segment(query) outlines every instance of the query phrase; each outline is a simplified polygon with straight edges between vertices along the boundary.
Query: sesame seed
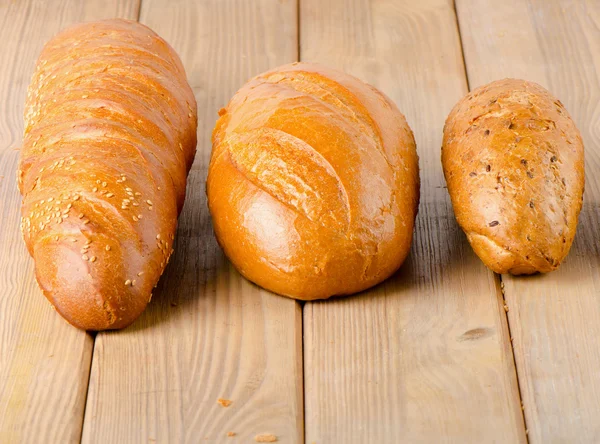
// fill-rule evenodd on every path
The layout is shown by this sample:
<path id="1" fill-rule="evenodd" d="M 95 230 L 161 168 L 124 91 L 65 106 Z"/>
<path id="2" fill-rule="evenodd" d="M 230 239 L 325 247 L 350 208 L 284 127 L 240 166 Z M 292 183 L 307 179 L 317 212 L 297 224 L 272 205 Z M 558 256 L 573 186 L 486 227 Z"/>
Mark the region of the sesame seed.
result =
<path id="1" fill-rule="evenodd" d="M 136 221 L 140 220 L 135 216 L 134 216 L 131 218 L 135 221 Z"/>
<path id="2" fill-rule="evenodd" d="M 154 208 L 151 206 L 149 206 L 148 209 L 151 210 Z"/>
<path id="3" fill-rule="evenodd" d="M 90 259 L 90 262 L 95 262 L 96 260 L 96 256 L 92 256 Z"/>
<path id="4" fill-rule="evenodd" d="M 79 219 L 82 219 L 84 216 L 83 212 L 82 214 L 81 212 L 78 216 Z"/>
<path id="5" fill-rule="evenodd" d="M 139 214 L 138 217 L 140 219 L 142 219 L 142 214 Z"/>
<path id="6" fill-rule="evenodd" d="M 161 188 L 161 187 L 157 187 L 157 188 L 160 192 Z"/>
<path id="7" fill-rule="evenodd" d="M 107 197 L 109 198 L 114 196 L 114 194 L 112 193 L 107 193 L 106 196 Z"/>
<path id="8" fill-rule="evenodd" d="M 75 201 L 79 200 L 80 196 L 78 195 L 77 194 L 74 198 L 74 202 Z"/>
<path id="9" fill-rule="evenodd" d="M 83 223 L 85 225 L 87 225 L 90 221 L 86 219 Z"/>
<path id="10" fill-rule="evenodd" d="M 59 236 L 57 236 L 59 235 L 55 236 L 55 240 L 58 241 L 59 240 Z"/>
<path id="11" fill-rule="evenodd" d="M 99 191 L 98 190 L 97 186 L 96 188 L 95 186 L 92 191 L 95 192 Z"/>
<path id="12" fill-rule="evenodd" d="M 128 191 L 132 191 L 132 189 L 128 187 L 126 187 L 125 190 Z"/>
<path id="13" fill-rule="evenodd" d="M 111 249 L 110 245 L 106 245 L 105 249 L 106 251 L 110 251 Z"/>
<path id="14" fill-rule="evenodd" d="M 77 239 L 73 238 L 70 240 L 75 243 L 76 241 L 77 243 Z"/>
<path id="15" fill-rule="evenodd" d="M 160 233 L 159 235 L 158 233 L 156 236 L 156 239 L 160 239 L 161 237 Z"/>
<path id="16" fill-rule="evenodd" d="M 87 255 L 83 254 L 82 257 L 82 258 L 84 261 L 88 261 L 88 259 L 89 259 Z"/>
<path id="17" fill-rule="evenodd" d="M 72 204 L 70 202 L 67 206 L 67 209 L 71 209 L 72 208 Z"/>
<path id="18" fill-rule="evenodd" d="M 139 203 L 135 202 L 133 202 L 133 206 L 137 206 L 135 207 L 139 206 Z"/>
<path id="19" fill-rule="evenodd" d="M 129 203 L 131 201 L 128 199 L 123 199 L 123 202 Z"/>
<path id="20" fill-rule="evenodd" d="M 136 280 L 134 279 L 132 282 L 132 286 L 134 286 L 136 284 Z"/>
<path id="21" fill-rule="evenodd" d="M 69 213 L 69 209 L 65 209 L 63 212 L 63 214 L 68 214 Z"/>
<path id="22" fill-rule="evenodd" d="M 146 200 L 146 203 L 151 206 L 153 205 L 152 201 L 148 200 Z"/>
<path id="23" fill-rule="evenodd" d="M 141 276 L 145 273 L 143 271 L 139 271 L 141 272 L 137 273 L 138 276 Z"/>
<path id="24" fill-rule="evenodd" d="M 101 184 L 101 180 L 96 180 L 97 185 L 98 184 Z"/>
<path id="25" fill-rule="evenodd" d="M 141 193 L 139 192 L 135 192 L 135 196 L 141 196 Z"/>
<path id="26" fill-rule="evenodd" d="M 102 187 L 106 187 L 107 186 L 107 182 L 102 182 Z"/>
<path id="27" fill-rule="evenodd" d="M 86 241 L 86 245 L 90 245 L 92 242 L 93 241 L 89 239 Z"/>
<path id="28" fill-rule="evenodd" d="M 125 281 L 125 285 L 127 286 L 131 285 L 131 279 L 130 281 L 129 279 Z"/>
<path id="29" fill-rule="evenodd" d="M 48 200 L 48 202 L 50 202 L 54 200 L 53 196 L 52 198 L 51 196 Z M 43 201 L 42 202 L 43 204 Z"/>

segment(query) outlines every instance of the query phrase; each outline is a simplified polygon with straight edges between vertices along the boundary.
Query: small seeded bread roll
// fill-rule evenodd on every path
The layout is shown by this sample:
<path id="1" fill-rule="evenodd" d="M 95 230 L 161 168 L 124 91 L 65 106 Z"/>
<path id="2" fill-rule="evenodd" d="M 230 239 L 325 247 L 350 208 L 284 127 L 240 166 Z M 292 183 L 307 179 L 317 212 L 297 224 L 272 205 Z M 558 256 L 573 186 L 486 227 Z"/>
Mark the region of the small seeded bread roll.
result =
<path id="1" fill-rule="evenodd" d="M 294 298 L 309 300 L 358 292 L 381 282 L 399 268 L 409 251 L 419 196 L 418 160 L 413 135 L 404 117 L 390 100 L 374 88 L 349 75 L 314 64 L 294 63 L 260 75 L 241 88 L 220 115 L 213 134 L 213 149 L 207 184 L 208 200 L 217 239 L 232 263 L 248 279 L 271 291 Z"/>
<path id="2" fill-rule="evenodd" d="M 580 134 L 564 106 L 546 90 L 534 83 L 512 78 L 493 82 L 470 93 L 457 104 L 449 115 L 445 125 L 442 152 L 442 164 L 457 221 L 465 232 L 475 252 L 490 269 L 498 273 L 527 274 L 553 271 L 558 267 L 569 251 L 574 238 L 584 190 L 584 149 Z"/>
<path id="3" fill-rule="evenodd" d="M 74 26 L 54 37 L 42 50 L 28 93 L 25 112 L 25 131 L 17 179 L 23 197 L 21 229 L 28 249 L 34 259 L 37 280 L 46 297 L 67 321 L 83 330 L 121 329 L 134 321 L 145 308 L 171 254 L 178 214 L 184 202 L 187 174 L 194 158 L 196 143 L 196 103 L 180 60 L 171 47 L 151 30 L 139 23 L 122 20 L 108 20 Z"/>

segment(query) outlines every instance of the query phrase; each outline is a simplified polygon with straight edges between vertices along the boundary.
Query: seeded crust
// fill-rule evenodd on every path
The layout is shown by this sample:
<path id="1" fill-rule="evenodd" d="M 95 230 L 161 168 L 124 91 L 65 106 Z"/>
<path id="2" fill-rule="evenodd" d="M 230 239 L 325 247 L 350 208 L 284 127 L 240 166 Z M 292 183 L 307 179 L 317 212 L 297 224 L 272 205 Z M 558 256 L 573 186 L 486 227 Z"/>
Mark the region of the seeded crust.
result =
<path id="1" fill-rule="evenodd" d="M 400 267 L 409 252 L 419 197 L 419 171 L 414 137 L 405 119 L 393 102 L 371 86 L 347 74 L 314 64 L 295 63 L 261 74 L 244 85 L 221 112 L 213 134 L 213 148 L 207 184 L 208 200 L 216 236 L 229 259 L 245 277 L 270 291 L 298 299 L 310 300 L 355 293 L 383 281 Z"/>
<path id="2" fill-rule="evenodd" d="M 179 58 L 168 44 L 148 28 L 136 22 L 121 20 L 108 20 L 70 27 L 47 43 L 40 56 L 29 88 L 25 109 L 25 131 L 16 181 L 23 196 L 21 230 L 29 252 L 34 258 L 37 281 L 45 295 L 59 313 L 74 326 L 87 330 L 117 329 L 127 326 L 139 316 L 151 298 L 151 294 L 171 255 L 178 215 L 184 200 L 187 175 L 195 156 L 197 119 L 195 100 Z"/>
<path id="3" fill-rule="evenodd" d="M 568 254 L 574 238 L 584 190 L 584 147 L 579 131 L 562 103 L 539 85 L 524 80 L 503 79 L 476 89 L 463 98 L 450 113 L 445 124 L 442 151 L 442 164 L 457 221 L 465 232 L 474 250 L 486 265 L 496 273 L 526 274 L 554 271 Z"/>

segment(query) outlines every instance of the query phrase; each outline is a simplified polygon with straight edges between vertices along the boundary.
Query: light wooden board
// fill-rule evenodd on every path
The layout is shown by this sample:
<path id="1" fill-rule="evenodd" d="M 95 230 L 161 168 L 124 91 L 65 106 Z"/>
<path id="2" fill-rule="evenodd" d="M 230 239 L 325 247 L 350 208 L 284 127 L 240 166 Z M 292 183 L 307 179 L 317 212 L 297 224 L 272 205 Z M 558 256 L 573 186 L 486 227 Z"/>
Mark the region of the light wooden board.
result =
<path id="1" fill-rule="evenodd" d="M 171 43 L 181 56 L 199 105 L 198 154 L 188 182 L 188 193 L 178 232 L 174 255 L 147 310 L 133 326 L 121 332 L 99 334 L 96 339 L 82 442 L 252 442 L 257 434 L 270 433 L 287 443 L 301 442 L 303 437 L 302 370 L 302 327 L 300 306 L 294 301 L 269 294 L 241 278 L 224 259 L 212 233 L 205 193 L 205 180 L 211 147 L 210 135 L 217 118 L 217 112 L 246 80 L 262 71 L 297 59 L 297 5 L 292 1 L 203 0 L 197 1 L 143 0 L 140 21 L 151 27 Z M 233 401 L 228 408 L 217 403 L 219 397 Z M 236 437 L 228 438 L 227 432 L 236 432 Z"/>
<path id="2" fill-rule="evenodd" d="M 0 123 L 0 414 L 0 443 L 46 442 L 78 442 L 80 437 L 93 343 L 91 336 L 70 326 L 53 311 L 34 281 L 33 265 L 19 232 L 20 198 L 15 182 L 15 177 L 22 134 L 23 109 L 27 88 L 38 55 L 44 43 L 61 29 L 76 22 L 117 16 L 136 18 L 139 4 L 137 0 L 109 0 L 102 2 L 67 0 L 35 1 L 31 0 L 15 1 L 1 0 L 0 5 Z"/>
<path id="3" fill-rule="evenodd" d="M 599 248 L 600 204 L 600 1 L 481 0 L 477 2 L 457 0 L 458 9 L 470 85 L 475 87 L 499 78 L 514 77 L 536 81 L 550 90 L 565 104 L 582 133 L 586 151 L 586 185 L 583 208 L 576 238 L 570 254 L 559 270 L 548 275 L 516 278 L 503 275 L 510 327 L 514 338 L 515 355 L 531 443 L 600 442 L 600 252 Z"/>
<path id="4" fill-rule="evenodd" d="M 399 273 L 384 284 L 362 295 L 324 302 L 308 303 L 304 307 L 306 436 L 307 443 L 525 442 L 525 435 L 513 360 L 498 280 L 473 254 L 455 221 L 444 185 L 440 159 L 442 129 L 446 115 L 454 104 L 467 90 L 452 0 L 337 0 L 333 1 L 303 0 L 300 6 L 301 60 L 321 62 L 344 69 L 378 87 L 392 98 L 406 114 L 416 136 L 422 176 L 422 200 L 411 254 Z"/>

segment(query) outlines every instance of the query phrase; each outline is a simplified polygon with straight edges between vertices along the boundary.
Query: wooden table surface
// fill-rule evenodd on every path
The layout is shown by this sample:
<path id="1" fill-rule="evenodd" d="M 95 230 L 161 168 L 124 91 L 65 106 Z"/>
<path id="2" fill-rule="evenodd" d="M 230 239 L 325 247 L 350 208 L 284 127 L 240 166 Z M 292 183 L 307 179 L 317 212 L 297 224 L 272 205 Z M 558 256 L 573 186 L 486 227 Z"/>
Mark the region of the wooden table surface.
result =
<path id="1" fill-rule="evenodd" d="M 0 443 L 42 442 L 55 443 L 254 442 L 256 435 L 273 434 L 281 443 L 519 443 L 599 443 L 600 433 L 600 0 L 36 0 L 0 0 Z M 33 265 L 19 233 L 20 198 L 14 180 L 19 153 L 25 92 L 40 48 L 51 36 L 69 24 L 114 16 L 136 19 L 150 26 L 174 46 L 183 61 L 199 105 L 198 154 L 189 179 L 187 200 L 180 221 L 174 255 L 149 307 L 134 325 L 122 331 L 90 334 L 71 327 L 51 309 L 34 282 Z M 411 254 L 399 272 L 383 284 L 357 296 L 304 304 L 268 293 L 244 280 L 227 262 L 213 237 L 204 188 L 210 149 L 210 134 L 219 110 L 247 79 L 264 70 L 295 60 L 316 61 L 345 70 L 380 88 L 398 104 L 414 130 L 420 157 L 422 197 Z M 454 218 L 441 170 L 440 149 L 444 119 L 454 104 L 469 89 L 506 76 L 538 81 L 562 100 L 580 128 L 586 146 L 586 192 L 576 240 L 566 262 L 555 273 L 529 277 L 498 276 L 487 270 L 473 253 Z M 219 397 L 233 401 L 229 408 L 217 403 Z"/>

